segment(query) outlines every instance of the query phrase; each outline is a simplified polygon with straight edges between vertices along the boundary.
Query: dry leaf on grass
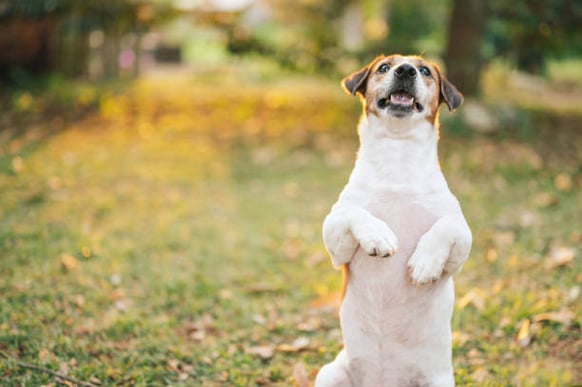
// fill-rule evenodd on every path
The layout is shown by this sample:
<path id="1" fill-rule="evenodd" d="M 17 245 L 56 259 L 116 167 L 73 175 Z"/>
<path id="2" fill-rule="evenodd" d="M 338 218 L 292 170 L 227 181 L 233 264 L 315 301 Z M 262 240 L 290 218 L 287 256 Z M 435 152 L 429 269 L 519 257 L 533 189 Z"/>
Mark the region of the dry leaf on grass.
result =
<path id="1" fill-rule="evenodd" d="M 573 185 L 572 177 L 569 174 L 565 173 L 561 173 L 556 176 L 554 180 L 554 184 L 557 189 L 561 191 L 568 191 L 572 189 Z"/>
<path id="2" fill-rule="evenodd" d="M 200 317 L 197 321 L 187 323 L 185 327 L 185 334 L 189 339 L 197 341 L 201 341 L 205 339 L 208 334 L 216 330 L 214 323 L 214 319 L 211 315 L 206 313 Z"/>
<path id="3" fill-rule="evenodd" d="M 576 253 L 574 248 L 571 248 L 559 246 L 556 246 L 551 249 L 549 254 L 544 263 L 544 268 L 547 270 L 552 270 L 556 268 L 568 265 L 573 262 Z"/>
<path id="4" fill-rule="evenodd" d="M 311 332 L 315 331 L 321 327 L 322 325 L 322 321 L 320 318 L 316 317 L 311 317 L 306 320 L 298 323 L 296 328 L 301 331 L 306 332 Z"/>
<path id="5" fill-rule="evenodd" d="M 166 367 L 168 371 L 173 372 L 178 374 L 178 378 L 182 381 L 186 380 L 189 376 L 189 372 L 193 372 L 193 366 L 181 363 L 179 360 L 175 359 L 169 359 Z"/>
<path id="6" fill-rule="evenodd" d="M 532 338 L 530 329 L 531 323 L 529 319 L 525 319 L 521 321 L 519 330 L 516 338 L 518 343 L 521 347 L 525 347 L 530 344 Z"/>
<path id="7" fill-rule="evenodd" d="M 478 288 L 473 288 L 466 294 L 459 300 L 458 299 L 457 306 L 459 309 L 463 309 L 470 304 L 474 306 L 477 310 L 482 311 L 485 306 L 485 300 L 481 290 L 477 289 Z"/>
<path id="8" fill-rule="evenodd" d="M 556 205 L 559 201 L 557 197 L 553 194 L 549 192 L 543 192 L 536 194 L 533 198 L 533 203 L 536 207 L 541 208 L 545 208 Z"/>
<path id="9" fill-rule="evenodd" d="M 266 345 L 264 346 L 258 346 L 247 348 L 245 352 L 248 354 L 257 356 L 264 360 L 268 360 L 272 358 L 274 355 L 275 351 L 275 347 L 271 345 Z"/>
<path id="10" fill-rule="evenodd" d="M 62 254 L 60 257 L 60 261 L 61 269 L 65 272 L 69 272 L 78 269 L 80 266 L 80 264 L 76 257 L 72 255 L 68 254 Z"/>
<path id="11" fill-rule="evenodd" d="M 294 386 L 296 387 L 308 387 L 311 385 L 310 384 L 304 364 L 300 362 L 295 365 L 293 372 Z"/>
<path id="12" fill-rule="evenodd" d="M 571 324 L 575 317 L 575 313 L 567 309 L 563 309 L 557 312 L 551 312 L 541 313 L 536 315 L 531 318 L 535 322 L 549 321 L 563 324 L 567 326 Z"/>
<path id="13" fill-rule="evenodd" d="M 453 331 L 452 334 L 452 340 L 454 344 L 455 345 L 459 346 L 463 346 L 465 344 L 470 340 L 471 340 L 471 336 L 470 335 L 460 331 Z"/>
<path id="14" fill-rule="evenodd" d="M 292 344 L 281 344 L 276 347 L 277 351 L 289 353 L 293 353 L 302 351 L 303 350 L 307 349 L 310 343 L 309 339 L 306 337 L 300 337 L 295 340 L 294 340 Z"/>

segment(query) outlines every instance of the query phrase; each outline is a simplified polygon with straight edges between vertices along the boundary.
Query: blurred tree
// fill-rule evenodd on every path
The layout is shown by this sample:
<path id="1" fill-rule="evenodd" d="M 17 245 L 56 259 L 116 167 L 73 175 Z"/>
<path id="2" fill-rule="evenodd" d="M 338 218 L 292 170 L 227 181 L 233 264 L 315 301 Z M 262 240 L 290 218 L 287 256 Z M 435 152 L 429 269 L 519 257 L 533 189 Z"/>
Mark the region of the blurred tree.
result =
<path id="1" fill-rule="evenodd" d="M 519 69 L 532 73 L 543 73 L 546 58 L 570 55 L 582 56 L 582 1 L 576 0 L 518 0 L 510 2 L 502 0 L 493 0 L 489 2 L 492 18 L 487 30 L 487 40 L 490 45 L 490 55 L 507 57 L 515 63 Z"/>
<path id="2" fill-rule="evenodd" d="M 71 0 L 0 0 L 0 77 L 9 78 L 16 68 L 36 73 L 58 72 L 70 77 L 86 76 L 89 56 L 89 36 L 91 32 L 101 31 L 104 36 L 102 55 L 105 76 L 112 77 L 117 75 L 121 38 L 128 34 L 135 34 L 133 47 L 134 55 L 139 56 L 139 36 L 155 25 L 161 23 L 176 15 L 172 0 L 87 0 L 83 1 Z M 136 67 L 139 62 L 136 58 L 133 62 Z"/>
<path id="3" fill-rule="evenodd" d="M 386 40 L 383 44 L 387 46 L 387 51 L 391 53 L 416 54 L 420 54 L 430 56 L 440 56 L 445 43 L 446 31 L 444 27 L 449 9 L 449 1 L 441 1 L 437 2 L 429 0 L 387 0 L 388 16 L 387 21 L 389 32 Z"/>
<path id="4" fill-rule="evenodd" d="M 488 14 L 485 0 L 453 0 L 452 12 L 449 24 L 448 37 L 445 54 L 445 60 L 447 76 L 465 95 L 470 96 L 478 95 L 479 89 L 479 79 L 483 64 L 482 45 Z"/>

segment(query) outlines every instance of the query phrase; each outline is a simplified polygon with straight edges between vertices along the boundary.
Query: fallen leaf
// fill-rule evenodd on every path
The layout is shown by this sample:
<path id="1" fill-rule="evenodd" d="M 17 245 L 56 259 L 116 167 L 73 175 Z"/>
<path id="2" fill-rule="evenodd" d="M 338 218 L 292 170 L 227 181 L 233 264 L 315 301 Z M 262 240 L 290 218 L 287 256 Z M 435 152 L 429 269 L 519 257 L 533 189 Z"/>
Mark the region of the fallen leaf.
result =
<path id="1" fill-rule="evenodd" d="M 480 383 L 484 383 L 491 380 L 491 375 L 489 371 L 487 369 L 483 368 L 478 368 L 476 371 L 471 374 L 471 376 L 474 382 Z"/>
<path id="2" fill-rule="evenodd" d="M 310 318 L 297 324 L 297 329 L 304 332 L 311 332 L 315 331 L 321 327 L 322 323 L 321 319 L 316 317 L 310 317 Z"/>
<path id="3" fill-rule="evenodd" d="M 90 258 L 92 256 L 92 252 L 90 248 L 86 246 L 83 246 L 81 249 L 81 253 L 84 258 Z"/>
<path id="4" fill-rule="evenodd" d="M 218 293 L 219 298 L 223 299 L 224 300 L 228 300 L 232 299 L 233 295 L 233 293 L 231 289 L 227 288 L 222 288 Z"/>
<path id="5" fill-rule="evenodd" d="M 563 309 L 557 312 L 551 312 L 541 313 L 536 315 L 531 318 L 535 322 L 548 321 L 560 323 L 566 325 L 570 325 L 575 317 L 575 313 L 567 309 Z"/>
<path id="6" fill-rule="evenodd" d="M 484 364 L 484 360 L 483 360 L 481 352 L 475 348 L 473 348 L 466 355 L 468 359 L 471 366 L 480 366 Z"/>
<path id="7" fill-rule="evenodd" d="M 205 313 L 196 321 L 187 323 L 185 329 L 185 333 L 188 338 L 192 340 L 198 341 L 202 341 L 206 338 L 208 333 L 215 331 L 214 319 L 209 313 Z"/>
<path id="8" fill-rule="evenodd" d="M 492 247 L 491 247 L 487 249 L 485 253 L 485 258 L 487 262 L 492 263 L 498 260 L 498 254 L 496 249 Z"/>
<path id="9" fill-rule="evenodd" d="M 67 376 L 69 372 L 69 364 L 66 362 L 60 362 L 59 364 L 58 373 L 63 376 Z"/>
<path id="10" fill-rule="evenodd" d="M 571 303 L 577 300 L 581 292 L 581 290 L 580 286 L 574 286 L 569 290 L 567 300 L 568 303 Z"/>
<path id="11" fill-rule="evenodd" d="M 116 301 L 123 300 L 125 297 L 125 293 L 123 289 L 116 289 L 111 292 L 110 292 L 108 296 L 111 301 Z"/>
<path id="12" fill-rule="evenodd" d="M 547 192 L 543 192 L 536 194 L 533 198 L 533 203 L 536 207 L 541 208 L 545 208 L 558 204 L 559 200 L 558 199 L 554 194 Z"/>
<path id="13" fill-rule="evenodd" d="M 485 301 L 481 291 L 479 289 L 473 288 L 466 294 L 457 302 L 457 306 L 459 309 L 463 309 L 471 303 L 476 309 L 480 311 L 484 309 L 485 305 Z"/>
<path id="14" fill-rule="evenodd" d="M 496 232 L 493 236 L 493 240 L 496 247 L 501 248 L 507 247 L 513 244 L 515 240 L 515 234 L 513 231 L 509 230 L 507 231 L 502 231 Z"/>
<path id="15" fill-rule="evenodd" d="M 295 340 L 294 340 L 292 344 L 282 344 L 278 345 L 276 349 L 281 352 L 292 353 L 299 352 L 303 350 L 307 349 L 310 343 L 309 339 L 306 337 L 300 337 Z"/>
<path id="16" fill-rule="evenodd" d="M 116 274 L 111 275 L 110 280 L 111 284 L 115 286 L 117 286 L 121 285 L 122 279 L 121 275 L 116 273 Z"/>
<path id="17" fill-rule="evenodd" d="M 303 363 L 299 361 L 295 366 L 293 370 L 293 374 L 294 384 L 295 387 L 309 387 L 310 385 L 305 367 Z"/>
<path id="18" fill-rule="evenodd" d="M 452 340 L 454 344 L 458 346 L 462 346 L 468 342 L 471 338 L 472 337 L 468 334 L 464 333 L 460 331 L 453 331 L 452 336 Z"/>
<path id="19" fill-rule="evenodd" d="M 18 173 L 22 171 L 24 165 L 23 160 L 20 156 L 17 156 L 13 158 L 11 164 L 13 171 L 18 174 Z"/>
<path id="20" fill-rule="evenodd" d="M 174 372 L 178 370 L 179 368 L 180 363 L 179 360 L 175 359 L 169 359 L 167 363 L 167 369 Z"/>
<path id="21" fill-rule="evenodd" d="M 525 319 L 521 321 L 519 330 L 516 338 L 518 342 L 518 343 L 521 347 L 525 347 L 530 344 L 531 340 L 531 336 L 530 327 L 531 323 L 529 319 Z"/>
<path id="22" fill-rule="evenodd" d="M 68 254 L 62 254 L 60 257 L 60 263 L 61 267 L 64 272 L 69 272 L 78 269 L 80 266 L 80 264 L 76 257 L 72 255 Z"/>
<path id="23" fill-rule="evenodd" d="M 254 322 L 259 325 L 264 325 L 267 323 L 267 319 L 263 316 L 258 314 L 256 314 L 252 316 L 253 323 Z"/>
<path id="24" fill-rule="evenodd" d="M 229 377 L 228 372 L 224 371 L 219 374 L 218 379 L 219 382 L 227 382 Z"/>
<path id="25" fill-rule="evenodd" d="M 47 348 L 43 348 L 39 351 L 38 356 L 40 361 L 44 363 L 47 362 L 52 354 L 51 353 Z"/>
<path id="26" fill-rule="evenodd" d="M 557 189 L 561 191 L 568 191 L 572 189 L 573 183 L 572 178 L 569 174 L 563 173 L 561 173 L 556 176 L 554 180 L 554 184 Z"/>
<path id="27" fill-rule="evenodd" d="M 556 246 L 551 248 L 550 252 L 544 263 L 544 268 L 547 270 L 552 270 L 559 267 L 565 266 L 573 262 L 575 255 L 575 249 L 566 247 Z"/>
<path id="28" fill-rule="evenodd" d="M 268 345 L 264 345 L 266 346 L 257 346 L 249 348 L 247 348 L 245 352 L 248 354 L 255 355 L 259 357 L 264 360 L 268 360 L 272 358 L 274 355 L 275 350 L 274 346 Z"/>

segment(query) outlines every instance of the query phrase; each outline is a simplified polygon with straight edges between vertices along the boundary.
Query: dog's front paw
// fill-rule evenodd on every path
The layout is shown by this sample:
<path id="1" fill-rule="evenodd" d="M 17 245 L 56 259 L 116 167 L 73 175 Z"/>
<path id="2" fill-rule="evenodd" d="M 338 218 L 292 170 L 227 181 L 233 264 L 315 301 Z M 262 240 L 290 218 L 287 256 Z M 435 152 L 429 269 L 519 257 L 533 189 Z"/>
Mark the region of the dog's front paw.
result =
<path id="1" fill-rule="evenodd" d="M 413 284 L 417 285 L 421 285 L 437 281 L 442 276 L 445 263 L 449 254 L 449 246 L 438 243 L 439 241 L 432 240 L 425 238 L 421 238 L 414 252 L 408 262 L 408 273 Z"/>
<path id="2" fill-rule="evenodd" d="M 355 238 L 366 253 L 371 256 L 376 256 L 387 257 L 395 254 L 397 247 L 397 237 L 386 223 L 376 218 L 371 218 L 351 228 Z"/>

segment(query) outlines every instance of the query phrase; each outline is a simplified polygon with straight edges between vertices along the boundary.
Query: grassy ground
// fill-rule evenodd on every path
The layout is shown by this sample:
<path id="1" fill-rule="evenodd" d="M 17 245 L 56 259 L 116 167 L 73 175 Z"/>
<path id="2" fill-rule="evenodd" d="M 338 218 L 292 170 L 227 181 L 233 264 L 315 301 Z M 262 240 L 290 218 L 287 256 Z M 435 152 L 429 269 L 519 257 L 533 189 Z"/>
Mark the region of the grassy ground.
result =
<path id="1" fill-rule="evenodd" d="M 96 385 L 290 385 L 295 365 L 302 362 L 310 378 L 342 348 L 336 309 L 340 275 L 332 269 L 321 242 L 321 222 L 346 180 L 358 145 L 354 129 L 360 109 L 356 100 L 343 95 L 339 87 L 315 80 L 271 84 L 204 85 L 193 78 L 155 78 L 134 83 L 127 93 L 99 93 L 83 85 L 68 103 L 71 111 L 51 111 L 41 97 L 24 93 L 11 96 L 1 124 L 0 164 L 0 385 L 59 385 L 63 381 L 29 364 Z M 582 382 L 580 324 L 580 261 L 575 257 L 580 239 L 580 160 L 582 136 L 579 116 L 545 114 L 536 108 L 494 135 L 453 135 L 444 128 L 440 150 L 443 168 L 454 192 L 458 195 L 475 235 L 474 251 L 463 272 L 457 276 L 457 304 L 453 321 L 456 379 L 459 385 L 568 385 Z M 70 114 L 96 105 L 97 109 L 82 115 Z"/>

